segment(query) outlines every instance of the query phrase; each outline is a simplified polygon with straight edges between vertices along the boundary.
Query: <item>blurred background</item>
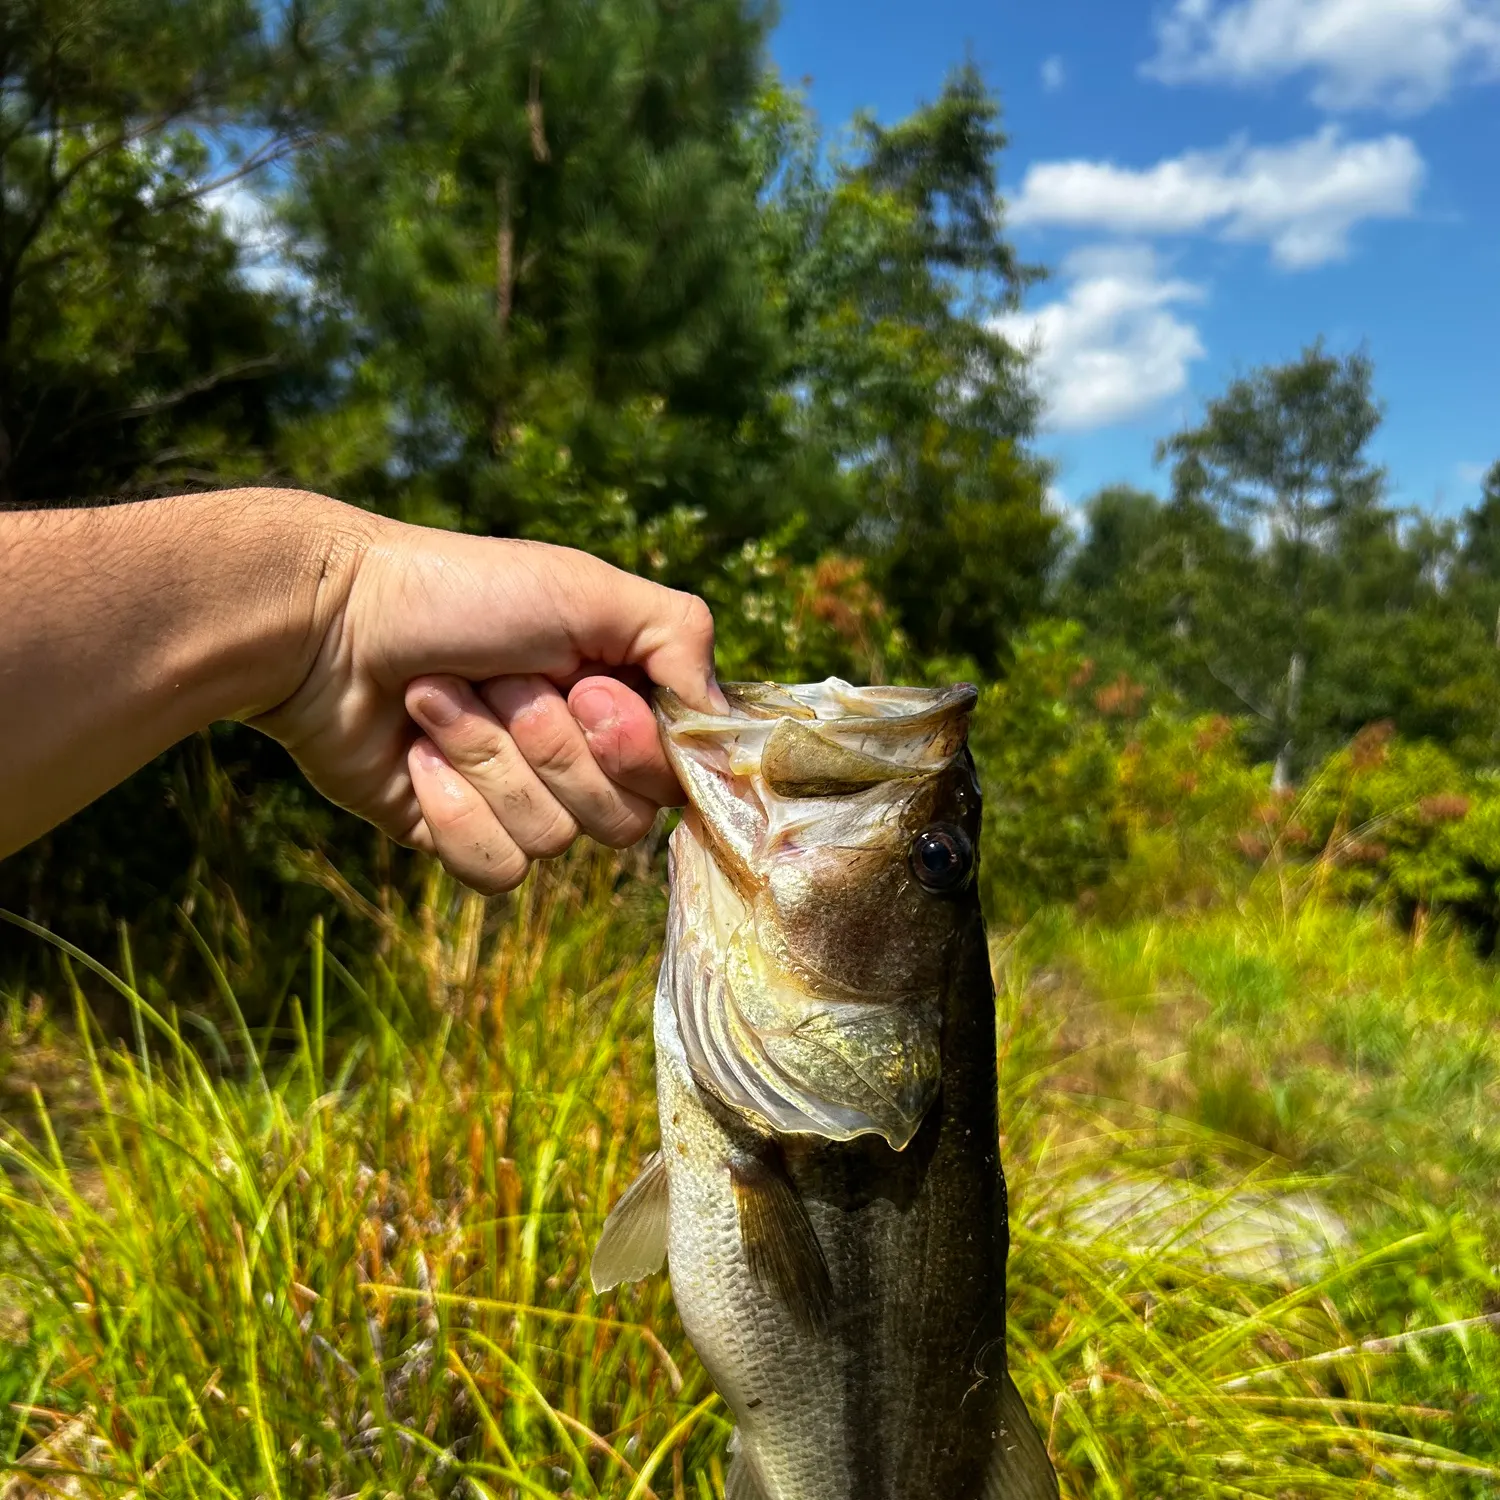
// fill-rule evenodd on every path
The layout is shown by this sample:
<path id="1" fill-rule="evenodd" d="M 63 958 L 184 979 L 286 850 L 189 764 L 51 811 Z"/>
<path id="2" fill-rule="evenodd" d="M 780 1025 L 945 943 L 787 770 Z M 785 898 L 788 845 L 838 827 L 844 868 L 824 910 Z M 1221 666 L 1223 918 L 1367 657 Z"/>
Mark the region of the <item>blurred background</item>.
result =
<path id="1" fill-rule="evenodd" d="M 1013 20 L 1027 80 L 1007 118 L 987 48 L 1019 77 L 1004 18 L 943 4 L 928 17 L 793 6 L 785 22 L 750 0 L 6 0 L 0 7 L 0 503 L 22 508 L 261 483 L 315 489 L 408 521 L 571 544 L 710 600 L 722 677 L 980 683 L 973 742 L 987 797 L 981 879 L 994 942 L 1012 1220 L 1012 1365 L 1071 1495 L 1494 1494 L 1500 1481 L 1500 780 L 1500 434 L 1484 455 L 1488 311 L 1446 327 L 1453 358 L 1385 369 L 1401 256 L 1360 266 L 1362 220 L 1412 216 L 1423 164 L 1407 134 L 1348 141 L 1335 123 L 1275 150 L 1239 144 L 1141 166 L 1035 159 L 1043 107 L 1110 49 L 1066 61 L 1034 18 Z M 0 871 L 0 1213 L 0 1495 L 721 1495 L 727 1418 L 676 1326 L 665 1282 L 593 1299 L 584 1272 L 598 1223 L 656 1137 L 647 1014 L 663 906 L 660 834 L 621 857 L 584 850 L 488 903 L 314 798 L 274 744 L 224 725 L 176 748 Z M 1386 6 L 1389 30 L 1324 55 L 1285 45 L 1327 107 L 1418 110 L 1500 57 L 1500 19 L 1471 4 Z M 1314 35 L 1332 4 L 1240 0 L 1165 11 L 1133 17 L 1150 88 L 1232 76 L 1279 14 Z M 1217 323 L 1210 373 L 1187 386 L 1200 332 L 1166 310 L 1206 298 L 1139 237 L 1195 229 L 1324 276 L 1330 301 L 1218 272 L 1242 316 Z M 1388 391 L 1450 409 L 1462 498 L 1410 499 L 1432 475 Z M 1111 235 L 1108 251 L 1046 239 L 1049 224 Z M 1024 179 L 1008 157 L 1009 128 L 1033 142 Z M 1089 25 L 1088 6 L 1061 7 L 1059 36 Z M 1285 346 L 1266 351 L 1255 286 Z M 1128 421 L 1133 449 L 1089 434 Z"/>

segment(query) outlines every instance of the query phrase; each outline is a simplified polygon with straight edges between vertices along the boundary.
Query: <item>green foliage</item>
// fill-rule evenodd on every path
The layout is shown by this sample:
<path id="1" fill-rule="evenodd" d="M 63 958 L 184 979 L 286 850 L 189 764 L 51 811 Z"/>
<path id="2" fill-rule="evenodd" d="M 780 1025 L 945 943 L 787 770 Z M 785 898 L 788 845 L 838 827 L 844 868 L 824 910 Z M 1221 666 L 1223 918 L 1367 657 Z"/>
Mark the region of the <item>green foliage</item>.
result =
<path id="1" fill-rule="evenodd" d="M 1350 512 L 1368 507 L 1377 498 L 1384 477 L 1366 459 L 1365 449 L 1380 424 L 1381 413 L 1373 395 L 1373 364 L 1366 355 L 1330 356 L 1318 342 L 1304 351 L 1300 359 L 1282 366 L 1266 367 L 1232 382 L 1224 395 L 1209 400 L 1202 425 L 1173 435 L 1161 445 L 1161 456 L 1172 458 L 1174 492 L 1203 499 L 1239 521 L 1265 521 L 1293 550 L 1286 563 L 1294 572 L 1303 559 L 1296 554 L 1317 541 L 1321 533 Z"/>
<path id="2" fill-rule="evenodd" d="M 1489 777 L 1474 777 L 1440 748 L 1428 742 L 1406 742 L 1392 737 L 1388 725 L 1377 725 L 1361 734 L 1349 747 L 1330 758 L 1290 810 L 1280 837 L 1317 853 L 1318 872 L 1336 892 L 1350 899 L 1384 901 L 1421 927 L 1435 910 L 1447 910 L 1475 926 L 1492 942 L 1500 916 L 1500 792 Z"/>
<path id="3" fill-rule="evenodd" d="M 1203 500 L 1180 496 L 1165 504 L 1141 490 L 1106 489 L 1086 503 L 1088 534 L 1071 558 L 1059 587 L 1059 606 L 1090 626 L 1091 643 L 1104 651 L 1125 652 L 1134 669 L 1175 691 L 1195 706 L 1249 719 L 1250 743 L 1258 753 L 1276 753 L 1262 729 L 1274 721 L 1274 711 L 1261 689 L 1284 667 L 1286 639 L 1278 594 L 1264 583 L 1260 558 L 1249 533 L 1226 522 Z"/>
<path id="4" fill-rule="evenodd" d="M 618 491 L 638 519 L 714 498 L 742 508 L 748 497 L 740 450 L 754 446 L 776 348 L 756 273 L 757 206 L 737 127 L 757 88 L 762 20 L 754 6 L 731 0 L 687 7 L 623 0 L 584 7 L 545 0 L 501 9 L 478 0 L 451 0 L 437 8 L 401 0 L 348 0 L 333 11 L 338 79 L 317 101 L 324 115 L 318 144 L 300 158 L 290 210 L 305 242 L 307 272 L 341 298 L 359 390 L 390 434 L 395 473 L 357 467 L 346 477 L 379 503 L 438 514 L 479 530 L 549 532 Z"/>
<path id="5" fill-rule="evenodd" d="M 1266 776 L 1246 766 L 1230 721 L 1218 716 L 1185 717 L 1168 702 L 1153 702 L 1146 688 L 1124 671 L 1109 676 L 1084 654 L 1078 626 L 1037 627 L 1019 640 L 1007 678 L 983 692 L 970 737 L 986 795 L 981 875 L 991 916 L 1010 923 L 1023 922 L 1049 903 L 1078 900 L 1115 918 L 1136 910 L 1205 903 L 1234 889 L 1244 870 L 1235 840 L 1262 794 Z"/>
<path id="6" fill-rule="evenodd" d="M 115 489 L 259 475 L 273 441 L 277 395 L 299 363 L 298 338 L 283 316 L 282 299 L 253 289 L 237 274 L 238 252 L 213 204 L 218 193 L 281 153 L 296 128 L 284 85 L 295 73 L 296 7 L 277 25 L 248 0 L 21 0 L 0 15 L 0 503 L 63 499 Z"/>
<path id="7" fill-rule="evenodd" d="M 1101 914 L 1114 918 L 1141 912 L 1210 906 L 1242 890 L 1246 874 L 1239 834 L 1265 796 L 1270 778 L 1269 767 L 1248 765 L 1233 721 L 1216 715 L 1186 717 L 1160 705 L 1142 717 L 1120 752 L 1119 813 L 1127 854 L 1096 895 Z M 1132 690 L 1123 683 L 1101 690 L 1101 695 Z"/>
<path id="8" fill-rule="evenodd" d="M 920 656 L 966 656 L 988 675 L 1005 661 L 1011 635 L 1039 611 L 1056 547 L 1057 520 L 1043 506 L 1047 469 L 1023 447 L 1034 428 L 1036 406 L 1020 356 L 991 326 L 1036 273 L 1018 263 L 1002 232 L 995 163 L 1005 144 L 995 100 L 972 67 L 954 72 L 938 99 L 890 129 L 862 117 L 830 174 L 822 170 L 815 137 L 784 95 L 771 99 L 765 128 L 776 167 L 768 213 L 771 280 L 789 331 L 789 384 L 800 394 L 790 418 L 800 444 L 824 451 L 845 479 L 844 518 L 907 637 Z"/>
<path id="9" fill-rule="evenodd" d="M 1500 740 L 1500 654 L 1494 648 L 1500 577 L 1490 553 L 1491 498 L 1456 523 L 1398 512 L 1382 500 L 1383 475 L 1364 456 L 1381 414 L 1372 392 L 1373 368 L 1363 356 L 1336 359 L 1314 345 L 1296 362 L 1255 371 L 1209 402 L 1203 423 L 1166 440 L 1160 453 L 1173 459 L 1173 496 L 1166 504 L 1141 491 L 1106 489 L 1088 503 L 1089 534 L 1068 561 L 1056 603 L 1089 624 L 1097 650 L 1128 651 L 1138 671 L 1198 708 L 1247 717 L 1245 742 L 1256 757 L 1275 761 L 1279 782 L 1289 786 L 1372 721 L 1391 719 L 1404 737 L 1438 740 L 1471 767 L 1492 763 Z"/>
<path id="10" fill-rule="evenodd" d="M 1325 354 L 1320 343 L 1304 351 L 1300 360 L 1233 381 L 1224 395 L 1209 401 L 1202 426 L 1173 435 L 1160 446 L 1159 456 L 1173 458 L 1173 494 L 1188 502 L 1208 503 L 1228 519 L 1250 529 L 1262 524 L 1270 531 L 1260 570 L 1270 578 L 1289 649 L 1280 682 L 1235 663 L 1235 670 L 1262 702 L 1274 738 L 1278 780 L 1288 780 L 1301 746 L 1308 672 L 1322 664 L 1310 658 L 1310 573 L 1330 529 L 1357 524 L 1379 501 L 1384 476 L 1369 464 L 1364 451 L 1382 419 L 1372 393 L 1373 365 L 1363 354 L 1342 359 Z"/>
<path id="11" fill-rule="evenodd" d="M 1105 719 L 1093 712 L 1087 693 L 1091 669 L 1079 648 L 1079 632 L 1065 627 L 1044 627 L 1018 643 L 1007 679 L 985 690 L 974 717 L 970 743 L 980 772 L 985 802 L 980 872 L 989 911 L 1004 921 L 1019 921 L 1047 902 L 1070 900 L 1105 878 L 1112 862 L 1124 854 L 1124 835 L 1114 814 L 1118 789 L 1118 762 Z"/>

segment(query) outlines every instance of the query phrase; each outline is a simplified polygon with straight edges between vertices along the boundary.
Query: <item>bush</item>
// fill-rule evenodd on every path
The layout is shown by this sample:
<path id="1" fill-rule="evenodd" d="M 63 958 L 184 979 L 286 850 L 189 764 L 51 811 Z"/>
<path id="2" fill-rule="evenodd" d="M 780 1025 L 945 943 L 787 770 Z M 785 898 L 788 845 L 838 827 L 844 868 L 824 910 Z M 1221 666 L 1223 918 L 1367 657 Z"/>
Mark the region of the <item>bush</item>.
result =
<path id="1" fill-rule="evenodd" d="M 1367 728 L 1319 767 L 1302 796 L 1264 814 L 1285 854 L 1310 866 L 1315 885 L 1343 899 L 1388 905 L 1420 936 L 1433 914 L 1445 913 L 1476 932 L 1491 947 L 1500 921 L 1500 789 L 1491 777 L 1468 771 L 1443 749 L 1427 741 L 1401 741 L 1386 723 Z"/>
<path id="2" fill-rule="evenodd" d="M 1170 699 L 1154 698 L 1127 673 L 1102 674 L 1080 648 L 1080 628 L 1067 622 L 1035 627 L 1019 640 L 1005 681 L 985 689 L 975 719 L 972 743 L 986 793 L 983 877 L 988 910 L 999 921 L 1019 923 L 1050 902 L 1080 900 L 1112 917 L 1177 903 L 1204 904 L 1243 881 L 1244 864 L 1234 838 L 1262 796 L 1269 774 L 1246 765 L 1233 722 L 1218 716 L 1186 717 Z"/>

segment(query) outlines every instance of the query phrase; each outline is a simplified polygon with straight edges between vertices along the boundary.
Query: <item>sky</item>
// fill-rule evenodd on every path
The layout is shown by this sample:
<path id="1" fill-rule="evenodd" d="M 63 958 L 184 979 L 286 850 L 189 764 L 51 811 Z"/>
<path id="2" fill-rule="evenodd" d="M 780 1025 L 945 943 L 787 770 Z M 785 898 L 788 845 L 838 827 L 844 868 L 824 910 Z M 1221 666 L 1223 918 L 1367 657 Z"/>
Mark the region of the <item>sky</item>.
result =
<path id="1" fill-rule="evenodd" d="M 1004 331 L 1034 349 L 1048 410 L 1040 448 L 1056 464 L 1056 501 L 1070 509 L 1110 482 L 1166 487 L 1152 454 L 1158 439 L 1199 419 L 1204 401 L 1258 365 L 1288 361 L 1320 335 L 1335 352 L 1367 351 L 1387 416 L 1372 451 L 1388 469 L 1392 502 L 1450 515 L 1477 500 L 1481 472 L 1500 455 L 1500 0 L 956 0 L 784 0 L 771 52 L 786 81 L 803 84 L 825 130 L 835 131 L 859 108 L 891 122 L 937 94 L 950 67 L 972 58 L 999 94 L 1011 143 L 1000 162 L 1009 231 L 1023 258 L 1049 270 Z"/>

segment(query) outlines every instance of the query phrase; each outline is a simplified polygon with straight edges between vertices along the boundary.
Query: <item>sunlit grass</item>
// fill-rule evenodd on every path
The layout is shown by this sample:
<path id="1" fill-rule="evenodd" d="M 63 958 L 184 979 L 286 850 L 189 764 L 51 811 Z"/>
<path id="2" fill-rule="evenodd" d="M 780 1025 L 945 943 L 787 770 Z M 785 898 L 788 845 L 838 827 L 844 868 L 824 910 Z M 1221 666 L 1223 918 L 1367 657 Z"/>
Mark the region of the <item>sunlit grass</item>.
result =
<path id="1" fill-rule="evenodd" d="M 229 980 L 202 955 L 226 1022 L 221 1053 L 135 992 L 126 948 L 111 969 L 133 1019 L 127 1043 L 106 1042 L 77 993 L 75 1029 L 97 1107 L 60 1140 L 40 1094 L 30 1117 L 0 1127 L 0 1461 L 17 1471 L 15 1494 L 178 1496 L 721 1496 L 728 1418 L 681 1335 L 665 1278 L 595 1299 L 585 1272 L 603 1214 L 657 1138 L 649 1029 L 657 907 L 618 862 L 594 856 L 539 875 L 512 900 L 485 905 L 434 875 L 412 914 L 329 912 L 365 935 L 364 958 L 344 968 L 310 933 L 295 995 L 267 1035 L 236 1022 Z M 1421 951 L 1362 917 L 1309 910 L 1285 922 L 1237 913 L 1110 931 L 1047 923 L 998 950 L 1005 1152 L 1012 1189 L 1011 1360 L 1071 1496 L 1491 1494 L 1500 1480 L 1500 1363 L 1492 1330 L 1494 1222 L 1463 1140 L 1483 1122 L 1495 987 L 1485 966 L 1433 939 Z M 1231 1060 L 1253 1121 L 1276 1121 L 1277 1061 L 1304 1053 L 1311 1037 L 1323 1051 L 1282 1145 L 1221 1123 Z M 1404 1180 L 1399 1152 L 1429 1152 L 1453 1190 L 1437 1200 Z M 1286 1203 L 1323 1205 L 1338 1231 L 1305 1243 Z M 1401 1080 L 1390 1111 L 1369 1080 Z"/>

